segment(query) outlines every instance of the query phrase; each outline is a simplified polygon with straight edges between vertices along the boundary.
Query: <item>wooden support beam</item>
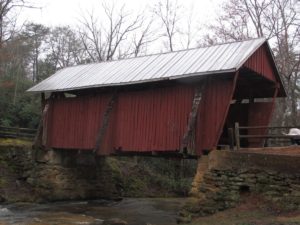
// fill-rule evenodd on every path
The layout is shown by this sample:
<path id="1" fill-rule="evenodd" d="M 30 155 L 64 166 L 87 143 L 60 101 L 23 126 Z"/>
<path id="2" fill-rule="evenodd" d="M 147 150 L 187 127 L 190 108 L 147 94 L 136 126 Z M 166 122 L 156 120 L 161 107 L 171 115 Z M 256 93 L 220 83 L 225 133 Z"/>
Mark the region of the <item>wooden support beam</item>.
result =
<path id="1" fill-rule="evenodd" d="M 228 128 L 228 141 L 230 148 L 230 150 L 234 150 L 234 132 L 233 128 Z"/>
<path id="2" fill-rule="evenodd" d="M 48 103 L 47 105 L 46 103 L 43 110 L 42 119 L 43 117 L 42 122 L 42 146 L 46 146 L 47 145 L 48 135 L 48 120 L 49 110 L 50 104 Z"/>
<path id="3" fill-rule="evenodd" d="M 196 121 L 198 110 L 202 98 L 202 94 L 204 87 L 204 83 L 201 84 L 201 85 L 195 88 L 195 92 L 193 102 L 191 111 L 189 116 L 187 128 L 184 134 L 181 145 L 180 152 L 185 154 L 186 153 L 191 154 L 191 155 L 195 154 L 194 149 L 195 146 L 192 146 L 193 149 L 189 148 L 190 143 L 195 142 L 195 137 L 194 132 L 195 134 Z"/>
<path id="4" fill-rule="evenodd" d="M 100 148 L 103 143 L 104 138 L 106 133 L 110 118 L 111 113 L 115 104 L 117 97 L 117 92 L 115 92 L 112 96 L 108 103 L 107 107 L 105 111 L 102 119 L 102 123 L 97 135 L 95 147 L 93 152 L 96 153 L 98 152 Z"/>
<path id="5" fill-rule="evenodd" d="M 45 93 L 41 93 L 41 107 L 42 111 L 41 112 L 41 116 L 38 127 L 36 135 L 34 139 L 33 146 L 35 149 L 40 148 L 43 146 L 43 122 L 45 118 L 44 117 L 44 109 L 46 104 L 46 100 Z"/>
<path id="6" fill-rule="evenodd" d="M 41 118 L 39 122 L 39 123 L 36 135 L 33 142 L 33 146 L 35 149 L 43 147 L 42 146 L 42 139 L 43 133 L 42 135 L 43 131 L 43 118 Z"/>

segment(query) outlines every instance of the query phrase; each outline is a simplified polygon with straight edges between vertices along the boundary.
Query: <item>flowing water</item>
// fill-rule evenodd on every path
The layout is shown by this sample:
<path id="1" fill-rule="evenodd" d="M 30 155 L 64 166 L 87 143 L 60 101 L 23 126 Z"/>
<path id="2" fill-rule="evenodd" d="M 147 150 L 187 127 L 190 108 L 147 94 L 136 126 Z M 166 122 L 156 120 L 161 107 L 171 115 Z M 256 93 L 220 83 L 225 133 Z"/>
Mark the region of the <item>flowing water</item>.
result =
<path id="1" fill-rule="evenodd" d="M 178 211 L 187 200 L 183 198 L 127 198 L 117 202 L 102 200 L 62 202 L 43 204 L 33 204 L 21 203 L 9 205 L 0 205 L 0 225 L 66 225 L 91 225 L 102 224 L 104 220 L 115 219 L 119 219 L 125 221 L 131 225 L 170 225 L 176 224 L 176 216 Z"/>

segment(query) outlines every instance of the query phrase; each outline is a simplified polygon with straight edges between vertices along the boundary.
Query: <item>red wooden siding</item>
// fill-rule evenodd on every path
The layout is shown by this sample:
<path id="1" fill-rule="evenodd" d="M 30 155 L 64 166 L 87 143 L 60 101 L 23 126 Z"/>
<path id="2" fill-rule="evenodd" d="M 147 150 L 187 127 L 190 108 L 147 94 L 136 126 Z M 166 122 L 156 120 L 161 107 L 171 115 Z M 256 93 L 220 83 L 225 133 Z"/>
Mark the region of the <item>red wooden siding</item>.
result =
<path id="1" fill-rule="evenodd" d="M 268 126 L 271 117 L 273 112 L 274 106 L 274 102 L 256 102 L 258 103 L 253 103 L 249 104 L 248 125 L 249 126 Z M 262 139 L 248 139 L 249 147 L 262 147 L 263 143 Z M 260 129 L 258 130 L 249 130 L 248 133 L 250 135 L 264 135 L 267 133 L 267 129 Z"/>
<path id="2" fill-rule="evenodd" d="M 48 131 L 49 135 L 48 146 L 59 148 L 91 149 L 95 147 L 96 135 L 100 126 L 102 117 L 109 99 L 109 95 L 101 95 L 76 98 L 55 99 L 50 101 L 50 112 L 49 118 L 51 121 L 51 126 L 48 125 Z M 105 140 L 105 145 L 107 145 L 108 140 Z"/>
<path id="3" fill-rule="evenodd" d="M 158 88 L 140 91 L 131 91 L 120 93 L 115 107 L 111 116 L 104 143 L 101 147 L 100 154 L 107 154 L 120 147 L 124 151 L 173 151 L 179 149 L 181 139 L 185 130 L 188 116 L 191 110 L 194 92 L 194 88 L 186 86 L 175 86 L 177 87 Z M 48 136 L 49 138 L 47 146 L 56 148 L 93 149 L 95 144 L 96 135 L 101 125 L 101 121 L 110 96 L 101 94 L 93 97 L 91 96 L 72 98 L 57 99 L 54 101 L 50 100 L 50 109 L 49 120 L 51 120 L 51 127 L 48 126 Z"/>
<path id="4" fill-rule="evenodd" d="M 185 130 L 189 114 L 191 110 L 194 93 L 194 88 L 187 86 L 175 86 L 177 87 L 159 88 L 139 91 L 127 92 L 119 95 L 115 128 L 115 139 L 114 143 L 116 147 L 120 147 L 124 151 L 139 151 L 143 152 L 148 151 L 171 151 L 178 150 Z"/>
<path id="5" fill-rule="evenodd" d="M 267 46 L 265 45 L 263 45 L 245 62 L 244 66 L 254 71 L 268 79 L 275 82 L 277 81 L 277 79 L 275 75 L 276 73 L 274 68 L 272 64 L 272 60 L 268 53 Z"/>
<path id="6" fill-rule="evenodd" d="M 216 146 L 221 134 L 224 124 L 223 124 L 227 115 L 228 106 L 229 106 L 233 91 L 234 82 L 233 78 L 232 80 L 210 79 L 209 77 L 205 92 L 204 97 L 201 103 L 197 118 L 197 122 L 196 137 L 197 137 L 196 146 L 197 155 L 200 155 L 202 150 L 206 149 L 210 150 Z"/>
<path id="7" fill-rule="evenodd" d="M 270 102 L 259 102 L 242 104 L 240 103 L 230 105 L 230 109 L 228 114 L 226 123 L 227 127 L 233 128 L 235 123 L 238 122 L 240 126 L 268 126 L 274 107 L 274 101 Z M 263 141 L 262 139 L 253 139 L 241 139 L 241 143 L 242 147 L 262 147 Z M 249 129 L 251 130 L 242 129 L 239 134 L 246 135 L 261 135 L 266 134 L 267 130 L 265 129 Z"/>
<path id="8" fill-rule="evenodd" d="M 146 152 L 153 151 L 174 151 L 179 150 L 184 133 L 187 127 L 188 118 L 191 110 L 194 93 L 194 87 L 186 85 L 178 85 L 176 86 L 141 90 L 139 91 L 128 91 L 120 93 L 113 112 L 112 113 L 104 142 L 99 153 L 104 155 L 115 152 L 114 150 Z M 51 126 L 48 126 L 48 147 L 58 148 L 81 149 L 93 149 L 95 144 L 96 135 L 101 125 L 101 121 L 109 99 L 111 94 L 101 94 L 94 96 L 90 96 L 50 100 L 49 120 L 51 120 Z M 196 146 L 197 154 L 201 154 L 202 149 L 212 149 L 217 143 L 220 130 L 223 126 L 222 123 L 226 116 L 226 111 L 232 92 L 232 80 L 222 80 L 208 79 L 203 98 L 198 115 L 196 131 Z"/>

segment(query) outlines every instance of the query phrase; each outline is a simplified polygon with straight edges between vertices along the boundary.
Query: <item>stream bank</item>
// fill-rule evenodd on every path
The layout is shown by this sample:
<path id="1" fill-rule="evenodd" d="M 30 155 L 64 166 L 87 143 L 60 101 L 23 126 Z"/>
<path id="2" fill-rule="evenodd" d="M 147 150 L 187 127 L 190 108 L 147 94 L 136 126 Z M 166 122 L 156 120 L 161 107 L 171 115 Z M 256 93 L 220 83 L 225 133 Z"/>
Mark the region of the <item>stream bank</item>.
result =
<path id="1" fill-rule="evenodd" d="M 10 205 L 0 206 L 0 224 L 3 225 L 76 225 L 82 224 L 87 225 L 123 224 L 138 225 L 172 225 L 176 224 L 176 217 L 177 211 L 180 209 L 187 199 L 179 198 L 126 198 L 121 201 L 91 200 L 93 201 L 75 201 L 61 202 L 42 204 L 31 204 L 17 203 Z"/>
<path id="2" fill-rule="evenodd" d="M 286 147 L 279 147 L 255 149 L 246 149 L 238 151 L 212 151 L 206 158 L 204 157 L 198 161 L 198 170 L 194 180 L 192 191 L 194 198 L 188 202 L 180 213 L 182 217 L 178 220 L 183 223 L 191 222 L 193 219 L 214 214 L 225 210 L 239 206 L 245 196 L 252 196 L 252 200 L 261 198 L 266 208 L 276 208 L 275 211 L 284 212 L 294 212 L 298 214 L 300 210 L 300 174 L 299 170 L 300 160 L 300 150 L 299 146 L 288 146 Z"/>

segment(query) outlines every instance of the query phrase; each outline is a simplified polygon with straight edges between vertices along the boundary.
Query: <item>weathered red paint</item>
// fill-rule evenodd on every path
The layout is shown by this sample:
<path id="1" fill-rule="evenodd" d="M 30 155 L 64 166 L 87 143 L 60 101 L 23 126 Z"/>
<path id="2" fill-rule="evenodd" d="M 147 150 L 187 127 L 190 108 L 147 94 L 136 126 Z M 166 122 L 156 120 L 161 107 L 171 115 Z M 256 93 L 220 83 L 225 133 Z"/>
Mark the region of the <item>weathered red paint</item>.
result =
<path id="1" fill-rule="evenodd" d="M 216 146 L 219 139 L 220 134 L 222 130 L 224 121 L 227 116 L 228 104 L 229 106 L 232 95 L 234 84 L 234 78 L 230 79 L 232 80 L 209 79 L 205 90 L 204 97 L 201 103 L 199 112 L 197 118 L 197 123 L 196 138 L 197 136 L 196 147 L 197 155 L 201 155 L 202 150 L 205 149 L 210 150 Z"/>
<path id="2" fill-rule="evenodd" d="M 258 103 L 253 103 L 249 104 L 248 125 L 249 126 L 267 126 L 269 123 L 269 121 L 273 111 L 273 107 L 274 103 L 272 102 L 256 102 Z M 248 141 L 248 146 L 251 147 L 262 147 L 263 143 L 263 139 L 259 138 L 250 138 Z M 267 131 L 267 129 L 251 129 L 247 131 L 249 135 L 265 135 Z"/>
<path id="3" fill-rule="evenodd" d="M 277 82 L 276 74 L 276 70 L 273 64 L 272 59 L 270 56 L 270 54 L 267 49 L 267 45 L 263 45 L 244 63 L 244 66 L 250 69 L 264 77 L 272 81 Z"/>
<path id="4" fill-rule="evenodd" d="M 58 148 L 92 149 L 94 147 L 97 130 L 100 126 L 102 117 L 109 97 L 106 93 L 101 95 L 93 96 L 85 96 L 78 98 L 71 98 L 51 99 L 49 102 L 50 108 L 48 118 L 51 122 L 51 126 L 48 126 L 48 146 Z"/>
<path id="5" fill-rule="evenodd" d="M 187 119 L 191 109 L 194 91 L 193 87 L 180 85 L 175 87 L 159 88 L 136 91 L 129 91 L 124 93 L 120 93 L 118 100 L 117 111 L 116 115 L 114 141 L 115 147 L 122 149 L 122 151 L 171 151 L 178 150 L 180 146 L 180 142 L 183 135 Z"/>
<path id="6" fill-rule="evenodd" d="M 187 126 L 188 117 L 191 110 L 194 93 L 194 86 L 186 85 L 176 85 L 176 86 L 127 91 L 119 93 L 117 102 L 111 117 L 105 140 L 100 150 L 99 154 L 108 154 L 112 153 L 117 149 L 124 151 L 144 152 L 155 151 L 175 151 L 180 149 L 182 138 Z M 81 149 L 93 149 L 95 144 L 96 134 L 101 124 L 101 120 L 111 94 L 99 94 L 95 96 L 85 96 L 74 98 L 62 98 L 49 101 L 50 109 L 48 118 L 51 122 L 51 126 L 48 129 L 48 147 L 58 148 Z M 205 90 L 198 114 L 198 120 L 196 130 L 196 146 L 197 154 L 201 154 L 202 148 L 209 149 L 213 148 L 217 141 L 218 137 L 218 133 L 222 127 L 222 122 L 226 116 L 226 108 L 231 97 L 231 92 L 233 80 L 219 80 L 208 78 Z"/>
<path id="7" fill-rule="evenodd" d="M 274 94 L 273 98 L 271 102 L 259 102 L 250 104 L 249 109 L 249 119 L 248 126 L 267 126 L 270 122 L 275 106 L 275 98 L 277 97 L 278 93 L 278 88 L 276 88 L 274 92 Z M 264 143 L 264 139 L 249 139 L 249 144 L 248 142 L 249 147 L 261 147 Z M 250 135 L 266 135 L 268 131 L 265 127 L 264 129 L 254 130 L 249 130 L 248 133 Z"/>
<path id="8" fill-rule="evenodd" d="M 194 91 L 193 87 L 180 85 L 175 87 L 159 88 L 137 91 L 128 91 L 119 93 L 117 102 L 112 114 L 103 146 L 101 146 L 101 154 L 111 153 L 116 148 L 120 148 L 124 151 L 173 151 L 179 148 L 181 138 L 183 134 L 188 116 L 191 108 Z M 87 96 L 75 98 L 67 98 L 52 100 L 49 101 L 50 107 L 49 118 L 52 122 L 51 127 L 48 127 L 49 147 L 60 148 L 93 149 L 96 138 L 96 134 L 101 124 L 101 120 L 107 105 L 110 94 L 101 94 L 94 96 Z"/>

